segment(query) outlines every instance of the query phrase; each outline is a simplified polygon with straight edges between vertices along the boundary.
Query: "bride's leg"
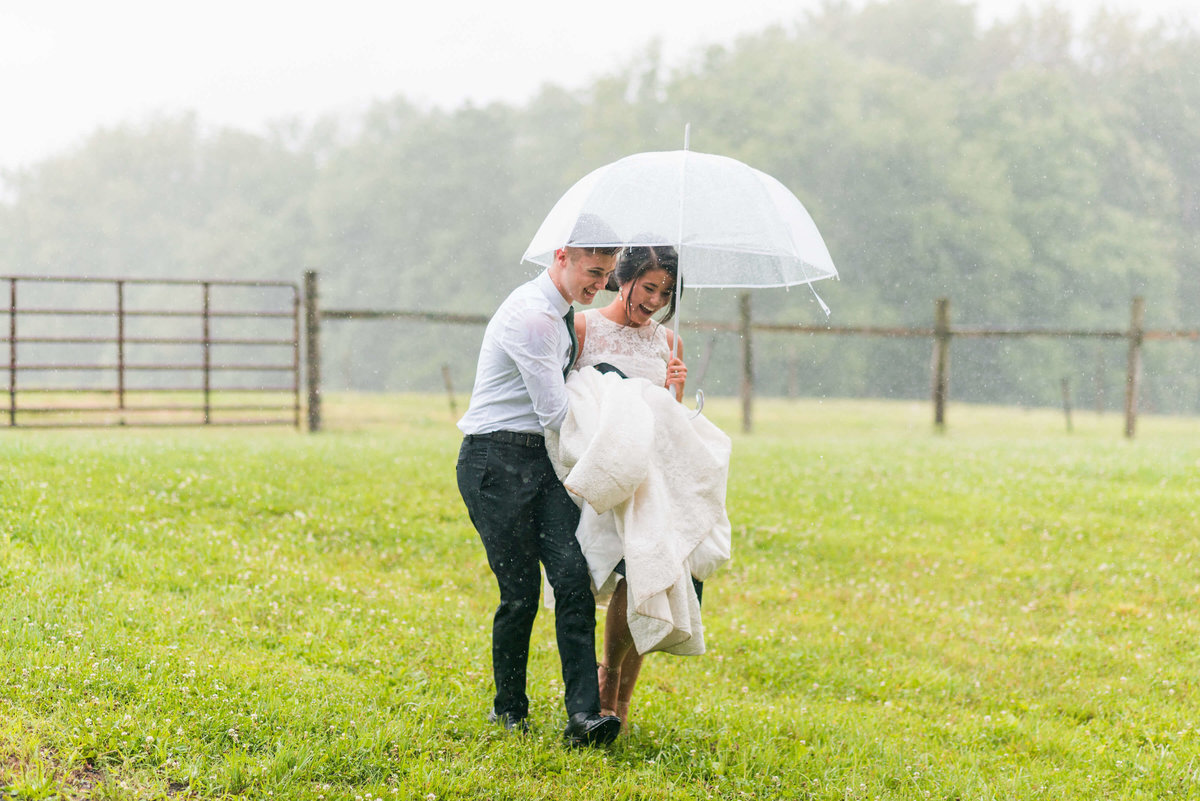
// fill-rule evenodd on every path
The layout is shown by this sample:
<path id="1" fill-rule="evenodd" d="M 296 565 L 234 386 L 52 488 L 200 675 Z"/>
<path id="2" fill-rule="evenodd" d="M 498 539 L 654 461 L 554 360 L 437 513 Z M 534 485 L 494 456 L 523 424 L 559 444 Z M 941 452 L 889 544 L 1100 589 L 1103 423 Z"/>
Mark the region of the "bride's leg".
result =
<path id="1" fill-rule="evenodd" d="M 601 714 L 614 714 L 623 680 L 621 672 L 630 653 L 637 654 L 628 625 L 626 613 L 627 605 L 627 584 L 622 578 L 618 583 L 610 600 L 606 616 L 603 649 L 603 660 L 598 666 L 598 676 L 600 687 Z"/>
<path id="2" fill-rule="evenodd" d="M 638 653 L 636 648 L 630 648 L 620 666 L 620 681 L 615 710 L 622 722 L 622 731 L 629 732 L 629 711 L 631 698 L 642 666 L 644 656 Z"/>

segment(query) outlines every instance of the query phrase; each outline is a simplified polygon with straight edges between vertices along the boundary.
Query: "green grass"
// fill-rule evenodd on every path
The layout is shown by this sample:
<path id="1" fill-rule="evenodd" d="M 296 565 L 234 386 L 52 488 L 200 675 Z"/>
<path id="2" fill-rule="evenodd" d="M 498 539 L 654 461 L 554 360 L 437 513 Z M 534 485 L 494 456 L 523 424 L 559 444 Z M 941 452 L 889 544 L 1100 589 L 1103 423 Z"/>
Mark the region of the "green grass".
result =
<path id="1" fill-rule="evenodd" d="M 1119 418 L 1077 412 L 1072 434 L 1053 412 L 951 406 L 947 432 L 934 433 L 924 403 L 759 402 L 753 435 L 742 435 L 733 401 L 710 400 L 708 415 L 734 437 L 728 508 L 734 525 L 734 560 L 705 586 L 707 656 L 650 656 L 633 706 L 634 733 L 609 749 L 571 749 L 561 745 L 562 691 L 550 613 L 538 616 L 531 659 L 532 733 L 507 737 L 483 720 L 491 695 L 489 631 L 497 590 L 453 483 L 458 436 L 444 398 L 331 398 L 327 431 L 314 437 L 289 430 L 0 431 L 0 798 L 575 799 L 1180 799 L 1200 796 L 1200 420 L 1143 417 L 1136 440 L 1124 440 Z"/>

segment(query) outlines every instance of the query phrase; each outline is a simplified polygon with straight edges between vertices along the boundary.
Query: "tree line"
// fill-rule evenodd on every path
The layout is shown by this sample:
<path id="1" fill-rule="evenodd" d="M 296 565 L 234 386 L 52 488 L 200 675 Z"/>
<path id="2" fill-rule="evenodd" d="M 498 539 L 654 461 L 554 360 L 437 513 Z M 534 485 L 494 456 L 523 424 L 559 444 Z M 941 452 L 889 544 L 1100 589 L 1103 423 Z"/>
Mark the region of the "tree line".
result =
<path id="1" fill-rule="evenodd" d="M 935 297 L 951 297 L 956 323 L 1123 328 L 1132 296 L 1145 296 L 1149 329 L 1200 326 L 1200 81 L 1200 37 L 1184 23 L 1140 25 L 1132 17 L 1103 12 L 1082 20 L 1052 6 L 1027 9 L 1011 19 L 982 24 L 971 5 L 950 0 L 892 0 L 859 6 L 835 1 L 790 23 L 696 52 L 688 64 L 668 70 L 655 42 L 580 91 L 548 85 L 526 103 L 424 109 L 399 94 L 354 117 L 278 121 L 266 135 L 209 127 L 191 113 L 96 130 L 81 146 L 4 177 L 0 199 L 0 274 L 297 279 L 305 268 L 319 270 L 325 306 L 487 313 L 532 270 L 518 261 L 542 218 L 565 189 L 588 171 L 631 152 L 678 149 L 690 122 L 692 149 L 736 157 L 778 178 L 804 202 L 825 238 L 842 280 L 816 286 L 840 324 L 930 325 Z M 928 341 L 769 336 L 757 340 L 756 369 L 765 392 L 855 396 L 924 397 L 928 391 Z M 955 345 L 953 394 L 960 399 L 1009 403 L 1056 403 L 1063 377 L 1115 408 L 1124 365 L 1120 343 L 985 340 Z M 441 364 L 451 364 L 461 390 L 470 382 L 480 331 L 427 325 L 342 323 L 325 329 L 328 382 L 361 389 L 433 389 L 441 386 Z M 1147 406 L 1158 411 L 1196 411 L 1200 404 L 1200 360 L 1195 343 L 1173 343 L 1147 349 Z M 692 360 L 711 349 L 706 389 L 737 392 L 737 347 L 728 338 L 695 331 L 690 337 Z M 816 323 L 824 318 L 806 288 L 754 292 L 756 319 Z M 684 319 L 734 319 L 734 293 L 709 289 L 685 295 Z"/>

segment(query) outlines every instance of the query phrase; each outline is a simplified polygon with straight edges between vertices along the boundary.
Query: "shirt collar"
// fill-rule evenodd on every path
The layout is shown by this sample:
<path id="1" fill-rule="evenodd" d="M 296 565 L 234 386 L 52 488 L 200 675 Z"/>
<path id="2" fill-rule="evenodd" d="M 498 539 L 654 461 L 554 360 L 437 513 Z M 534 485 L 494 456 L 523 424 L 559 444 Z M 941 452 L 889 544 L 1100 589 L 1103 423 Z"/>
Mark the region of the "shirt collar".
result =
<path id="1" fill-rule="evenodd" d="M 532 281 L 545 296 L 547 300 L 560 316 L 564 316 L 572 304 L 564 298 L 550 277 L 547 269 L 543 271 Z"/>

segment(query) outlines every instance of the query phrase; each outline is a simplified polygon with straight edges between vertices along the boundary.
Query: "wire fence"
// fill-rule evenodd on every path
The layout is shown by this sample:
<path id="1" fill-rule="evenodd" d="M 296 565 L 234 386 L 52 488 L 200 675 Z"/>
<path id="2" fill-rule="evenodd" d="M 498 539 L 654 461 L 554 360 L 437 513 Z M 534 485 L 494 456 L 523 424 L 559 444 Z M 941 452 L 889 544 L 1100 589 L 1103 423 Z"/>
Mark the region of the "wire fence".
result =
<path id="1" fill-rule="evenodd" d="M 851 325 L 847 326 L 787 324 L 754 321 L 750 293 L 739 295 L 737 321 L 687 320 L 682 327 L 702 335 L 705 344 L 691 362 L 691 386 L 703 385 L 718 335 L 737 334 L 740 368 L 737 393 L 741 400 L 742 431 L 751 432 L 753 425 L 753 408 L 757 382 L 755 371 L 755 342 L 757 337 L 845 336 L 878 338 L 894 343 L 907 340 L 927 340 L 930 354 L 928 381 L 933 423 L 938 429 L 946 427 L 950 388 L 951 345 L 953 341 L 976 342 L 1040 339 L 1063 341 L 1108 343 L 1124 348 L 1122 388 L 1125 437 L 1134 437 L 1144 377 L 1143 353 L 1146 342 L 1200 341 L 1199 329 L 1145 330 L 1145 302 L 1140 296 L 1132 299 L 1129 327 L 1121 329 L 1092 329 L 1053 327 L 972 326 L 952 324 L 949 298 L 936 299 L 930 326 Z M 484 327 L 489 316 L 403 310 L 369 309 L 321 309 L 319 303 L 317 273 L 309 271 L 305 279 L 306 326 L 308 333 L 308 402 L 310 431 L 320 429 L 320 329 L 323 321 L 419 321 L 435 325 Z M 1060 392 L 1069 427 L 1073 403 L 1069 381 L 1063 377 Z M 447 392 L 453 400 L 454 392 L 447 369 L 443 368 Z M 1099 386 L 1094 393 L 1098 399 L 1105 395 Z M 796 382 L 796 376 L 787 377 L 789 387 Z"/>
<path id="2" fill-rule="evenodd" d="M 315 432 L 322 428 L 322 329 L 326 323 L 394 322 L 479 329 L 487 325 L 488 315 L 384 309 L 321 308 L 317 272 L 307 271 L 301 286 L 290 282 L 0 276 L 0 291 L 7 290 L 7 303 L 0 306 L 0 347 L 6 348 L 7 408 L 0 408 L 10 427 L 289 425 Z M 740 398 L 743 431 L 752 431 L 754 400 L 761 384 L 798 395 L 798 355 L 787 370 L 758 379 L 755 364 L 756 341 L 788 342 L 795 355 L 814 337 L 834 336 L 881 339 L 870 358 L 913 360 L 912 346 L 924 340 L 929 359 L 926 379 L 935 427 L 946 427 L 952 350 L 986 352 L 985 343 L 1035 339 L 1075 343 L 1095 341 L 1103 372 L 1113 372 L 1113 348 L 1122 349 L 1120 378 L 1125 437 L 1134 437 L 1144 381 L 1146 343 L 1200 341 L 1200 329 L 1146 330 L 1144 300 L 1133 299 L 1128 327 L 1107 329 L 957 325 L 952 322 L 949 299 L 937 299 L 929 326 L 783 324 L 754 320 L 750 293 L 739 295 L 737 320 L 685 320 L 682 327 L 691 332 L 691 387 L 704 386 L 719 339 L 724 362 L 737 361 L 736 393 Z M 1062 377 L 1061 398 L 1068 421 L 1075 401 L 1068 378 Z M 1092 389 L 1097 409 L 1111 401 L 1099 380 Z M 449 367 L 441 365 L 441 376 L 452 404 L 455 392 Z M 838 387 L 841 392 L 862 397 L 878 394 L 866 387 Z M 916 367 L 902 371 L 910 390 L 924 369 Z M 987 354 L 992 361 L 1007 357 L 1000 352 Z M 860 369 L 845 371 L 856 376 L 871 372 Z"/>

